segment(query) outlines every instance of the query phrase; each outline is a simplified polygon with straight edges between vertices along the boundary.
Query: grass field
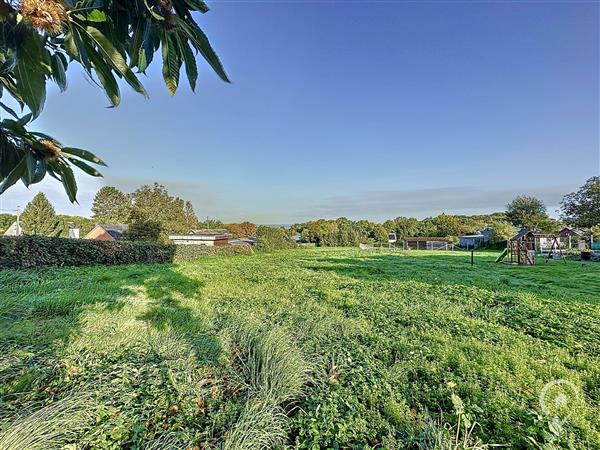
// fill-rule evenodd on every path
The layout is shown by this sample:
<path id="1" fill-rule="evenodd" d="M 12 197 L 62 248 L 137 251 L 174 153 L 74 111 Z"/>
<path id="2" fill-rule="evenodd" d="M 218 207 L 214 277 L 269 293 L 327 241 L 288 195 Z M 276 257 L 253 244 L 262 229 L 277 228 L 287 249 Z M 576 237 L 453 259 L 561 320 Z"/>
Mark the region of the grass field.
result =
<path id="1" fill-rule="evenodd" d="M 440 449 L 485 448 L 488 443 L 519 449 L 600 449 L 600 263 L 543 263 L 533 268 L 493 264 L 495 253 L 478 253 L 472 268 L 467 253 L 412 253 L 362 252 L 357 249 L 304 249 L 236 257 L 211 257 L 179 265 L 132 266 L 52 269 L 37 273 L 0 271 L 0 450 L 67 448 L 121 449 L 270 448 Z"/>

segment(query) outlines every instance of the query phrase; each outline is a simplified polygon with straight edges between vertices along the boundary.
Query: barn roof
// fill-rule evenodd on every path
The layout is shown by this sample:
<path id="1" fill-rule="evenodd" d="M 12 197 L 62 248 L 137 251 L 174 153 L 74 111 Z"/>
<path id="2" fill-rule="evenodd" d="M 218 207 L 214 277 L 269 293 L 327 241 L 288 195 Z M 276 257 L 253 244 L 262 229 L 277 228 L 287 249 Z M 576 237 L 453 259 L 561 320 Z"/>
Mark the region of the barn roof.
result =
<path id="1" fill-rule="evenodd" d="M 512 241 L 516 241 L 522 239 L 527 235 L 530 234 L 534 234 L 532 230 L 528 229 L 522 229 L 514 236 L 509 240 Z"/>

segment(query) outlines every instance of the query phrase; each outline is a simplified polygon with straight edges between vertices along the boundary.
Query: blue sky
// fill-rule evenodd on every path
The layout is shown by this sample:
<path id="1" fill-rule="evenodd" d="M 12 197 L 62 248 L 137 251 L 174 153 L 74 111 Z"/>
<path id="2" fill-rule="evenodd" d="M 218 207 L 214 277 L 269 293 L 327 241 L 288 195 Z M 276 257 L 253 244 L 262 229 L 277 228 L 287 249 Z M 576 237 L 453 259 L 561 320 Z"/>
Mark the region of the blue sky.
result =
<path id="1" fill-rule="evenodd" d="M 290 223 L 318 217 L 346 217 L 380 220 L 401 215 L 423 217 L 443 212 L 468 214 L 498 211 L 518 193 L 539 195 L 553 212 L 563 195 L 599 173 L 599 3 L 524 1 L 491 2 L 209 1 L 212 11 L 198 18 L 222 59 L 233 83 L 223 84 L 203 63 L 196 94 L 192 94 L 184 80 L 175 98 L 169 97 L 156 64 L 143 80 L 151 98 L 147 100 L 123 87 L 123 102 L 111 110 L 102 92 L 87 82 L 80 69 L 72 66 L 68 91 L 62 95 L 53 88 L 37 127 L 72 145 L 94 150 L 109 163 L 101 180 L 80 176 L 79 205 L 70 205 L 58 185 L 47 181 L 29 190 L 20 186 L 0 196 L 0 209 L 24 205 L 39 189 L 47 193 L 60 212 L 88 215 L 94 193 L 104 183 L 129 191 L 154 180 L 166 185 L 171 192 L 193 201 L 197 214 L 232 221 L 248 219 L 261 223 Z"/>

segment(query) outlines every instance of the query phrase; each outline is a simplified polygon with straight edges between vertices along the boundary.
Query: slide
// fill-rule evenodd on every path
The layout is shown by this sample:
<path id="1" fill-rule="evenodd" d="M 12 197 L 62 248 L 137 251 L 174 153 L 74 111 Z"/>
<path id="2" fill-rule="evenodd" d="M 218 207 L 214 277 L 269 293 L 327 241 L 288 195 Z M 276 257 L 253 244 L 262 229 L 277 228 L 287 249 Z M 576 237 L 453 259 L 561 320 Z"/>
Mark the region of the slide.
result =
<path id="1" fill-rule="evenodd" d="M 508 248 L 505 248 L 500 255 L 496 258 L 495 262 L 497 263 L 502 262 L 507 255 L 508 253 Z"/>

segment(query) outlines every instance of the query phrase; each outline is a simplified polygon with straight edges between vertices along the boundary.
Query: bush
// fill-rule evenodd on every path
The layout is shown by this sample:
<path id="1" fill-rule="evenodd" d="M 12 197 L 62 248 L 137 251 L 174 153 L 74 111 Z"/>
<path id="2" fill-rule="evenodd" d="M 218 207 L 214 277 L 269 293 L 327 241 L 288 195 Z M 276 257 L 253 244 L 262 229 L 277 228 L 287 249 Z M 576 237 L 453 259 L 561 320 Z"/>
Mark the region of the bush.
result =
<path id="1" fill-rule="evenodd" d="M 259 226 L 257 229 L 257 243 L 256 245 L 258 250 L 267 252 L 280 249 L 295 248 L 297 245 L 289 235 L 285 229 L 281 227 L 277 227 Z"/>
<path id="2" fill-rule="evenodd" d="M 147 263 L 165 263 L 173 261 L 175 250 L 175 245 L 162 245 L 145 242 L 115 241 L 81 240 L 68 239 L 56 237 L 30 236 L 23 236 L 19 237 L 0 237 L 0 268 L 7 269 L 21 269 L 51 266 L 113 265 L 118 264 Z"/>
<path id="3" fill-rule="evenodd" d="M 222 247 L 212 247 L 201 245 L 176 245 L 176 246 L 173 262 L 191 261 L 202 257 L 216 255 L 248 255 L 253 253 L 253 248 L 249 245 L 233 245 Z"/>
<path id="4" fill-rule="evenodd" d="M 253 253 L 253 248 L 248 245 L 241 245 L 221 247 L 211 247 L 200 245 L 185 245 L 159 244 L 150 242 L 121 240 L 117 241 L 109 241 L 70 239 L 55 237 L 31 236 L 9 237 L 3 235 L 0 239 L 0 269 L 24 269 L 54 266 L 113 265 L 119 264 L 152 263 L 164 263 L 190 261 L 206 256 L 217 255 L 247 255 Z"/>

